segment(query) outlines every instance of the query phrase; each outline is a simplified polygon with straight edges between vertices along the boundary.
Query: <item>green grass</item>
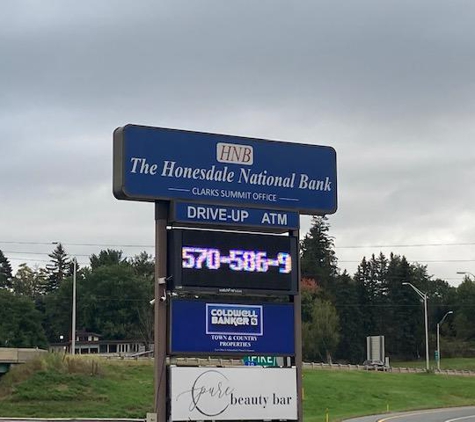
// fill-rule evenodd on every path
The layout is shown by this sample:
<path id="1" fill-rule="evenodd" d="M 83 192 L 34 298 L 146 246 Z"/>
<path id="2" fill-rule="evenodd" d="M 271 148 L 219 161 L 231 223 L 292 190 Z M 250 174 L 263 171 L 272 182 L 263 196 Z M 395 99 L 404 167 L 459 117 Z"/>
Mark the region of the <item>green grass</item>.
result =
<path id="1" fill-rule="evenodd" d="M 445 370 L 449 369 L 456 370 L 468 370 L 475 371 L 475 359 L 471 358 L 448 358 L 446 359 L 442 357 L 440 364 L 441 370 Z M 396 367 L 401 367 L 418 368 L 425 369 L 426 363 L 424 359 L 420 360 L 407 362 L 391 362 L 391 366 Z M 437 365 L 434 360 L 430 360 L 430 367 L 435 369 Z"/>
<path id="2" fill-rule="evenodd" d="M 144 418 L 147 412 L 153 411 L 153 363 L 97 361 L 86 360 L 77 358 L 62 365 L 54 357 L 48 360 L 56 361 L 38 365 L 34 371 L 26 370 L 28 365 L 21 365 L 6 375 L 0 382 L 0 416 L 45 417 L 119 417 Z"/>
<path id="3" fill-rule="evenodd" d="M 93 360 L 77 358 L 73 359 L 52 355 L 46 359 L 19 366 L 0 380 L 0 417 L 117 417 L 144 418 L 147 412 L 153 411 L 153 362 Z M 304 418 L 306 422 L 324 421 L 327 408 L 330 422 L 353 416 L 381 413 L 393 411 L 450 406 L 475 405 L 475 378 L 438 375 L 429 373 L 411 374 L 387 373 L 368 371 L 308 370 L 304 372 Z M 459 359 L 451 361 L 451 366 L 474 367 L 475 360 Z"/>
<path id="4" fill-rule="evenodd" d="M 394 411 L 452 406 L 475 405 L 475 379 L 468 377 L 457 377 L 422 373 L 418 374 L 406 374 L 360 371 L 309 370 L 304 372 L 304 417 L 306 422 L 324 421 L 325 412 L 327 408 L 330 421 L 337 421 L 351 416 L 384 413 L 388 410 Z"/>

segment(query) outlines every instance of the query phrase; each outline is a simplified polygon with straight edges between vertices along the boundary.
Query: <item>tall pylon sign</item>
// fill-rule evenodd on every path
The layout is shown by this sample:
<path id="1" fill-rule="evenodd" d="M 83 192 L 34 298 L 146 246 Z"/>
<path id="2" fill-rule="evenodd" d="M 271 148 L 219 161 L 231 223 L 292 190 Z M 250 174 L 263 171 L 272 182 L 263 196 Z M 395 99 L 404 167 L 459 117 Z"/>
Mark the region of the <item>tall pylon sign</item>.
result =
<path id="1" fill-rule="evenodd" d="M 298 241 L 300 214 L 323 215 L 336 213 L 337 205 L 336 151 L 330 147 L 134 125 L 126 125 L 115 130 L 113 138 L 113 192 L 116 199 L 153 202 L 155 206 L 155 240 L 156 253 L 155 280 L 155 411 L 158 422 L 198 420 L 302 420 L 302 370 L 301 313 Z M 256 365 L 238 365 L 234 367 L 199 367 L 179 366 L 175 357 L 234 357 L 252 362 L 266 361 L 281 362 L 271 367 Z"/>

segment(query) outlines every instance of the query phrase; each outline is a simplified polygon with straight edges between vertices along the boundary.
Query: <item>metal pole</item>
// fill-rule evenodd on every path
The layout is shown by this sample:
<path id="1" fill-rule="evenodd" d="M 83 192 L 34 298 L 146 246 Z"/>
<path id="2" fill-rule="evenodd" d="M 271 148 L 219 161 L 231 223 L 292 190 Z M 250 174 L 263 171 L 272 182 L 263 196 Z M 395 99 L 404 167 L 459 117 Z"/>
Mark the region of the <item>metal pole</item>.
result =
<path id="1" fill-rule="evenodd" d="M 167 320 L 166 283 L 160 283 L 160 279 L 167 277 L 167 233 L 166 229 L 168 220 L 168 203 L 163 201 L 159 201 L 155 203 L 155 275 L 154 330 L 154 350 L 155 392 L 154 409 L 157 416 L 156 422 L 167 422 L 166 394 L 167 388 L 166 354 L 167 346 L 166 342 Z"/>
<path id="2" fill-rule="evenodd" d="M 440 372 L 440 325 L 441 324 L 437 323 L 437 368 Z"/>
<path id="3" fill-rule="evenodd" d="M 412 284 L 408 282 L 403 282 L 402 285 L 408 285 L 422 298 L 424 303 L 424 307 L 425 331 L 426 353 L 426 369 L 428 372 L 430 368 L 429 359 L 429 345 L 428 322 L 428 307 L 427 303 L 428 297 L 426 293 L 424 293 Z"/>
<path id="4" fill-rule="evenodd" d="M 438 363 L 437 367 L 440 372 L 440 362 L 441 358 L 440 347 L 440 325 L 442 325 L 448 315 L 453 314 L 453 311 L 448 311 L 437 325 L 437 342 L 438 358 L 437 363 Z"/>
<path id="5" fill-rule="evenodd" d="M 299 285 L 297 294 L 293 296 L 294 308 L 295 345 L 295 362 L 297 377 L 297 395 L 298 405 L 297 409 L 299 422 L 303 422 L 303 391 L 302 368 L 302 334 L 301 311 L 301 302 L 300 287 Z M 299 240 L 299 230 L 295 230 L 290 232 L 291 235 L 296 236 Z M 298 277 L 298 282 L 300 282 L 300 264 L 297 265 Z M 297 246 L 297 261 L 300 254 Z"/>
<path id="6" fill-rule="evenodd" d="M 424 294 L 424 298 L 425 318 L 425 324 L 426 344 L 426 369 L 428 372 L 430 368 L 429 359 L 429 341 L 428 322 L 428 313 L 427 298 L 427 294 Z"/>
<path id="7" fill-rule="evenodd" d="M 76 335 L 76 283 L 77 263 L 76 258 L 73 258 L 73 288 L 72 311 L 72 326 L 71 333 L 72 331 L 71 340 L 71 352 L 70 350 L 71 355 L 75 355 Z"/>

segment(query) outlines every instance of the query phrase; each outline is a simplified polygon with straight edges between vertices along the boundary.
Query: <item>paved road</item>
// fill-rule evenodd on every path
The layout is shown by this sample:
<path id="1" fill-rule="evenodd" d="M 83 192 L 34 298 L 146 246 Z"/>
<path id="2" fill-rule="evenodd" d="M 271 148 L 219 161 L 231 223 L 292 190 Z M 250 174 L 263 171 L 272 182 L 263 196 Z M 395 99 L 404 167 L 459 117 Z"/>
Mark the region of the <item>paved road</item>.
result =
<path id="1" fill-rule="evenodd" d="M 0 417 L 0 422 L 144 422 L 144 419 L 117 418 L 16 418 Z"/>
<path id="2" fill-rule="evenodd" d="M 416 411 L 400 413 L 377 415 L 346 420 L 346 422 L 425 422 L 475 422 L 475 407 L 463 407 L 459 408 L 450 408 Z"/>

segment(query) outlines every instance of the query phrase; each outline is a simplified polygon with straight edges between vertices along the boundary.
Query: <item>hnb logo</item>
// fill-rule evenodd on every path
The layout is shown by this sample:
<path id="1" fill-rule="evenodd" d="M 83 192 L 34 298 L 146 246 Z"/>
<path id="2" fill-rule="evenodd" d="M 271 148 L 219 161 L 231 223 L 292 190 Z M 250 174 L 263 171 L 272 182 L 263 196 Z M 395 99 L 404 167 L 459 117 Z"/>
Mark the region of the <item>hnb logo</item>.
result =
<path id="1" fill-rule="evenodd" d="M 246 145 L 231 144 L 225 143 L 217 143 L 217 161 L 223 163 L 231 163 L 249 165 L 253 165 L 253 147 Z"/>

